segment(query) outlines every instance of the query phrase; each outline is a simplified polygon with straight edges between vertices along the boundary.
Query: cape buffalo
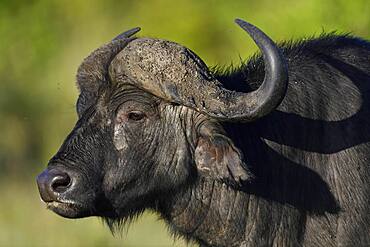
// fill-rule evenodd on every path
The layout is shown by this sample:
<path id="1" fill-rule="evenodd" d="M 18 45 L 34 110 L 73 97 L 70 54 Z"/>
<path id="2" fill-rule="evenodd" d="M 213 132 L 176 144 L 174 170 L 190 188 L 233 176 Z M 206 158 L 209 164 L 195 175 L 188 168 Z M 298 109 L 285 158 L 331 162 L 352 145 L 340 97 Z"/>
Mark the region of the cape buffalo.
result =
<path id="1" fill-rule="evenodd" d="M 170 41 L 148 38 L 132 38 L 139 28 L 131 29 L 96 50 L 82 62 L 77 74 L 77 82 L 80 93 L 77 103 L 78 121 L 55 156 L 51 159 L 46 170 L 38 176 L 37 181 L 42 199 L 52 211 L 64 217 L 73 218 L 92 216 L 102 216 L 112 228 L 148 209 L 155 210 L 166 222 L 174 233 L 205 246 L 370 246 L 370 42 L 348 35 L 329 34 L 306 40 L 276 44 L 258 28 L 237 18 L 236 23 L 254 39 L 262 54 L 253 57 L 238 68 L 226 71 L 210 70 L 199 57 L 187 48 Z"/>

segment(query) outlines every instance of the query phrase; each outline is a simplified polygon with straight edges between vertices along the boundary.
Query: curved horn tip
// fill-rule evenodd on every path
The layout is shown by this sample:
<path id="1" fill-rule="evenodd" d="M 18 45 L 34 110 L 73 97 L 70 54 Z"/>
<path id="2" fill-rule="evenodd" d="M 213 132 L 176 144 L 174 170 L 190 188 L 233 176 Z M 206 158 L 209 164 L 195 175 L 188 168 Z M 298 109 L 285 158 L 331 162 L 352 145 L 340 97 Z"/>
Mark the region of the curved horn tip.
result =
<path id="1" fill-rule="evenodd" d="M 250 23 L 238 18 L 237 18 L 233 21 L 243 29 L 249 32 L 252 29 L 256 29 L 258 28 Z"/>
<path id="2" fill-rule="evenodd" d="M 136 27 L 134 28 L 133 28 L 120 34 L 113 39 L 113 41 L 116 40 L 125 39 L 130 37 L 140 31 L 141 29 L 140 27 Z"/>

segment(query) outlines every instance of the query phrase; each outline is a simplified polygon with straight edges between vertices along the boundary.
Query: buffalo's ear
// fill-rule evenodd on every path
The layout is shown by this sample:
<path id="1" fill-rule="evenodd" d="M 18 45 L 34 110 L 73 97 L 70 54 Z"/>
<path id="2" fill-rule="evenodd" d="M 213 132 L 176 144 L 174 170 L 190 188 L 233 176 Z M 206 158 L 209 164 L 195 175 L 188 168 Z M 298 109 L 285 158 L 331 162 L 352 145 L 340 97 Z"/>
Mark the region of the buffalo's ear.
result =
<path id="1" fill-rule="evenodd" d="M 195 161 L 199 175 L 202 176 L 214 178 L 232 186 L 241 187 L 245 181 L 249 180 L 253 177 L 243 160 L 242 154 L 229 138 L 222 134 L 214 134 L 205 136 L 201 136 L 198 140 L 197 146 L 195 150 Z"/>

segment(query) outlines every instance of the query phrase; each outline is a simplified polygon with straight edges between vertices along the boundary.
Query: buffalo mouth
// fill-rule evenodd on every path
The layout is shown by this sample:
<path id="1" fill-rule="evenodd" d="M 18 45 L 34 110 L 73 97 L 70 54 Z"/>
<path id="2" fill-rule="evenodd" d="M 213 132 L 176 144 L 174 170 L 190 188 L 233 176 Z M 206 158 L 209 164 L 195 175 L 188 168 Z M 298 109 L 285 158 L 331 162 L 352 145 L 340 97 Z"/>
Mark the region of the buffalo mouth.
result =
<path id="1" fill-rule="evenodd" d="M 45 202 L 47 209 L 48 209 L 61 216 L 67 218 L 79 218 L 86 217 L 90 216 L 90 212 L 82 205 L 78 203 L 71 201 L 51 201 L 49 202 Z"/>
<path id="2" fill-rule="evenodd" d="M 81 185 L 78 174 L 72 171 L 67 170 L 62 167 L 52 167 L 44 170 L 37 178 L 37 183 L 40 194 L 41 200 L 46 204 L 47 208 L 63 217 L 70 218 L 77 218 L 86 217 L 91 215 L 91 207 L 92 193 L 81 193 Z M 74 199 L 78 197 L 78 200 Z"/>
<path id="3" fill-rule="evenodd" d="M 75 172 L 67 170 L 62 167 L 54 167 L 56 166 L 45 169 L 41 174 L 37 176 L 37 183 L 41 199 L 45 204 L 48 209 L 61 216 L 67 218 L 80 218 L 92 216 L 106 216 L 115 215 L 113 207 L 110 202 L 100 190 L 95 186 L 91 186 L 85 183 L 81 180 L 81 176 Z"/>

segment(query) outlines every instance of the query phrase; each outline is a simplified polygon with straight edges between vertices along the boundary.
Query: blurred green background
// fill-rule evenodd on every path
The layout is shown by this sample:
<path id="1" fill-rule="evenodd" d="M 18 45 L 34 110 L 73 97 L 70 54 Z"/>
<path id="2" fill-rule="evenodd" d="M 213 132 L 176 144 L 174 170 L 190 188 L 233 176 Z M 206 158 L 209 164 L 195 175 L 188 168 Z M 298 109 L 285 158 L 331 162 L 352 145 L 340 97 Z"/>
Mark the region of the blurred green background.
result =
<path id="1" fill-rule="evenodd" d="M 0 0 L 0 194 L 0 246 L 187 246 L 184 242 L 170 236 L 162 222 L 158 221 L 156 215 L 146 214 L 121 235 L 114 237 L 99 219 L 66 220 L 45 209 L 39 198 L 34 178 L 46 165 L 76 121 L 76 115 L 74 106 L 77 96 L 75 84 L 75 74 L 79 64 L 91 51 L 123 31 L 139 25 L 142 29 L 139 35 L 157 37 L 175 41 L 190 48 L 203 58 L 208 65 L 227 65 L 231 63 L 237 64 L 241 58 L 246 58 L 257 50 L 252 41 L 233 22 L 234 18 L 239 17 L 251 22 L 260 27 L 275 40 L 295 39 L 319 34 L 326 31 L 350 32 L 368 39 L 370 34 L 370 0 L 305 0 L 263 0 L 255 1 L 239 0 L 225 1 L 177 0 L 139 1 L 107 0 L 103 1 L 73 0 Z"/>

